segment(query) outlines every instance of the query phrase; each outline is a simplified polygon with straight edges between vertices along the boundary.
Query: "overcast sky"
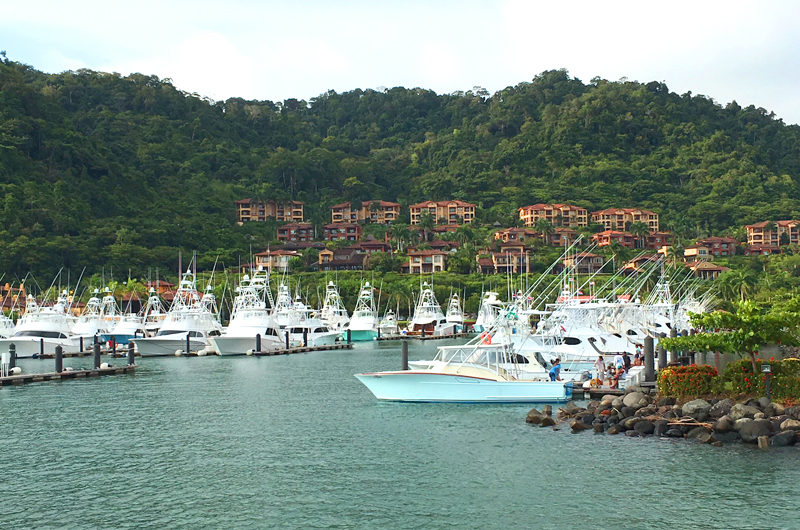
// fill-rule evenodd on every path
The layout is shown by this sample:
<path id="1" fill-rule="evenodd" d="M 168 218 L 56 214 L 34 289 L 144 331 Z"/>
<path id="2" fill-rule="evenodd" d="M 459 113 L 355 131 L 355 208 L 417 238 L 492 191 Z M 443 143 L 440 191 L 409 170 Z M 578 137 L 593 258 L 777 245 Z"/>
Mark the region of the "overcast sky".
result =
<path id="1" fill-rule="evenodd" d="M 499 1 L 441 0 L 413 1 L 271 1 L 141 0 L 136 2 L 19 0 L 0 7 L 0 46 L 10 58 L 49 73 L 81 68 L 122 73 L 138 72 L 171 78 L 178 88 L 218 100 L 230 97 L 278 101 L 288 98 L 309 99 L 330 89 L 340 92 L 355 89 L 401 86 L 429 88 L 440 94 L 482 86 L 491 92 L 528 80 L 546 69 L 564 68 L 586 83 L 595 76 L 611 80 L 664 81 L 674 92 L 704 94 L 723 104 L 735 99 L 742 106 L 753 104 L 773 112 L 787 123 L 800 123 L 800 2 L 779 0 L 761 1 L 557 1 L 511 0 Z"/>

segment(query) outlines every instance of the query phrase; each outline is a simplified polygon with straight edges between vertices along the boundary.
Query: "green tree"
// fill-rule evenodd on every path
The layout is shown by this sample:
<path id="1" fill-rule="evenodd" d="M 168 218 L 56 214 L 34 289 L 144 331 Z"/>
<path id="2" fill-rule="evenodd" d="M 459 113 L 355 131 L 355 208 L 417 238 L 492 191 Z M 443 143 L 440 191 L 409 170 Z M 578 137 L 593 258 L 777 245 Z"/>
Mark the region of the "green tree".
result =
<path id="1" fill-rule="evenodd" d="M 431 240 L 430 234 L 435 226 L 435 221 L 433 217 L 430 212 L 426 210 L 421 213 L 419 217 L 419 221 L 418 226 L 423 230 L 424 238 L 426 242 Z"/>

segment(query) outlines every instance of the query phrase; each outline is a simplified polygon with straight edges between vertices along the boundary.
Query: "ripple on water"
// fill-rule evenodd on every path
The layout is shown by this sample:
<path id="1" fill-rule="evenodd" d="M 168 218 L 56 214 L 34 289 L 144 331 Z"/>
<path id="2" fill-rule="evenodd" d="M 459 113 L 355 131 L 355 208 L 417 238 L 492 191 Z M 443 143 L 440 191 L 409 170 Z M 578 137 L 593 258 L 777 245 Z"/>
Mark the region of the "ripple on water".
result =
<path id="1" fill-rule="evenodd" d="M 151 528 L 182 527 L 563 528 L 586 524 L 599 527 L 799 527 L 793 490 L 799 478 L 796 448 L 764 453 L 742 446 L 716 448 L 666 440 L 641 440 L 541 429 L 523 423 L 528 406 L 378 403 L 352 375 L 357 372 L 397 368 L 400 348 L 394 343 L 374 345 L 358 344 L 356 349 L 272 358 L 185 358 L 141 359 L 138 374 L 0 389 L 7 479 L 0 511 L 3 527 L 64 526 Z M 428 356 L 432 345 L 411 342 L 411 358 Z M 24 361 L 28 371 L 49 369 L 48 361 Z"/>

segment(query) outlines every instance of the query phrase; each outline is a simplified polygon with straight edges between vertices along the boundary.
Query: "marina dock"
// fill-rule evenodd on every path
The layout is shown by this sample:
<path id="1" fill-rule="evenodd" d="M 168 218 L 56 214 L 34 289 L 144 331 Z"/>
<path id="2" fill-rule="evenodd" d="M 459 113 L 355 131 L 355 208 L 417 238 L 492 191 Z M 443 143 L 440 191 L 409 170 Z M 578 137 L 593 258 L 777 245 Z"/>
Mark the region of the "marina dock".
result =
<path id="1" fill-rule="evenodd" d="M 25 374 L 0 377 L 0 386 L 14 385 L 18 385 L 37 382 L 56 381 L 89 377 L 126 374 L 135 372 L 135 365 L 124 365 L 126 366 L 81 370 L 73 370 L 58 372 Z"/>

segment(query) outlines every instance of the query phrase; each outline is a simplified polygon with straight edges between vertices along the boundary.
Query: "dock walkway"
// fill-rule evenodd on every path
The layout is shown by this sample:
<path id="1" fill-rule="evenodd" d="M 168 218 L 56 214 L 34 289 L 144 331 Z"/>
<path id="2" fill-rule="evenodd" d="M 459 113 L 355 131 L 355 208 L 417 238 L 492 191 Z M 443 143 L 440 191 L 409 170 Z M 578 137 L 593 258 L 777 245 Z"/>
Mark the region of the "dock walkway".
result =
<path id="1" fill-rule="evenodd" d="M 18 385 L 37 382 L 56 381 L 89 377 L 125 374 L 135 372 L 135 365 L 124 365 L 126 366 L 81 370 L 73 370 L 58 372 L 22 374 L 0 377 L 0 386 L 13 385 Z"/>

